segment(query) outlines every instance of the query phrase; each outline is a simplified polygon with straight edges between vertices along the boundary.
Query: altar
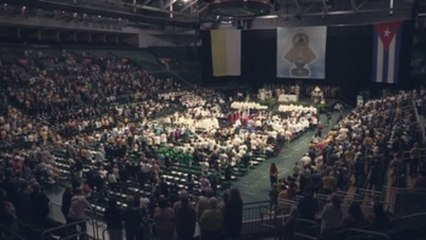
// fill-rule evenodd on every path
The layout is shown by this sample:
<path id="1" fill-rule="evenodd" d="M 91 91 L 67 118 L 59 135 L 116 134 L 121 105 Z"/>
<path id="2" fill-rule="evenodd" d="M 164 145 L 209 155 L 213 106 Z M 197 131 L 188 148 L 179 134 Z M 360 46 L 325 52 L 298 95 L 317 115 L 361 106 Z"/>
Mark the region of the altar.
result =
<path id="1" fill-rule="evenodd" d="M 280 94 L 278 97 L 278 102 L 298 102 L 299 98 L 297 94 Z"/>

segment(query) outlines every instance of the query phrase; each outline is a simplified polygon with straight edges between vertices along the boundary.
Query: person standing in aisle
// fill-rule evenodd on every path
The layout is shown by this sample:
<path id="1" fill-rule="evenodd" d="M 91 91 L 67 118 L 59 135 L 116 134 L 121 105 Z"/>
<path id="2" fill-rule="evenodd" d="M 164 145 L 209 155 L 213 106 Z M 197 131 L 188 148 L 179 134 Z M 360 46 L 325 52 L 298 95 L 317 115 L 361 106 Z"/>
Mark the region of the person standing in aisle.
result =
<path id="1" fill-rule="evenodd" d="M 270 170 L 269 169 L 270 179 L 270 183 L 271 187 L 275 184 L 279 183 L 278 182 L 278 176 L 279 172 L 277 167 L 275 163 L 271 163 Z"/>

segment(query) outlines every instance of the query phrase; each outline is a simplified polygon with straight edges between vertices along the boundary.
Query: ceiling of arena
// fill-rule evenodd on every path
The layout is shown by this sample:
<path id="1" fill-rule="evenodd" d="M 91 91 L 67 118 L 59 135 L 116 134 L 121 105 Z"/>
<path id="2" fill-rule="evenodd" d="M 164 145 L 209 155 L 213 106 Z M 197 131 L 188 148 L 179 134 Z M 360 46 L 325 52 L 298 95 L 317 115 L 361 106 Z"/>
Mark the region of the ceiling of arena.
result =
<path id="1" fill-rule="evenodd" d="M 257 0 L 10 0 L 1 2 L 8 2 L 12 4 L 23 4 L 29 7 L 34 7 L 52 9 L 58 9 L 72 12 L 92 14 L 100 14 L 104 16 L 127 19 L 134 24 L 162 26 L 174 26 L 184 28 L 197 28 L 204 22 L 211 22 L 220 20 L 222 17 L 210 13 L 210 5 L 215 2 L 220 1 L 239 1 L 244 2 Z M 392 14 L 402 11 L 411 11 L 415 10 L 424 16 L 426 13 L 426 1 L 418 0 L 269 0 L 270 10 L 269 16 L 273 16 L 281 18 L 298 17 L 296 18 L 309 17 L 316 17 L 359 15 L 361 19 L 363 14 L 370 14 L 386 12 Z M 238 16 L 239 20 L 246 18 L 245 16 Z"/>

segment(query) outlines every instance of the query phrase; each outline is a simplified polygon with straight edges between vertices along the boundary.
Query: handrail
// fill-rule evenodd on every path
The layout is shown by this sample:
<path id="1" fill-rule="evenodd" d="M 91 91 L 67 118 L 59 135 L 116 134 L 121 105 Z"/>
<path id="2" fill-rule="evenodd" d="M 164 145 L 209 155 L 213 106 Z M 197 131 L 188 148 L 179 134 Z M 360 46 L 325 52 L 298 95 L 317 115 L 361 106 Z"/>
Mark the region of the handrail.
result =
<path id="1" fill-rule="evenodd" d="M 382 232 L 377 232 L 368 230 L 353 228 L 352 228 L 348 230 L 348 237 L 350 240 L 351 233 L 362 233 L 371 235 L 378 236 L 382 237 L 387 240 L 391 240 L 391 239 L 388 234 L 386 234 Z"/>
<path id="2" fill-rule="evenodd" d="M 63 240 L 72 239 L 84 234 L 87 234 L 83 232 L 77 232 L 77 233 L 70 235 L 64 237 L 59 240 Z"/>
<path id="3" fill-rule="evenodd" d="M 398 187 L 388 186 L 383 187 L 390 190 L 395 190 L 395 191 L 407 193 L 407 192 L 410 193 L 417 193 L 426 194 L 426 188 L 412 188 L 408 187 L 404 188 Z"/>
<path id="4" fill-rule="evenodd" d="M 83 224 L 82 223 L 86 224 L 86 220 L 82 220 L 62 225 L 44 230 L 41 235 L 43 239 L 46 239 L 47 234 L 51 233 L 58 230 L 64 229 L 68 229 L 71 227 L 75 227 L 79 224 Z M 76 237 L 85 234 L 87 234 L 87 232 L 79 232 L 71 235 L 73 236 L 71 237 Z M 65 236 L 67 237 L 61 238 L 62 239 L 68 239 L 69 236 Z"/>
<path id="5" fill-rule="evenodd" d="M 23 237 L 16 233 L 11 232 L 9 228 L 7 228 L 2 224 L 0 224 L 0 229 L 2 232 L 3 230 L 3 233 L 7 235 L 5 236 L 9 238 L 10 235 L 11 238 L 9 239 L 18 240 L 26 240 Z M 1 234 L 0 236 L 2 236 Z M 4 236 L 6 235 L 2 235 Z"/>
<path id="6" fill-rule="evenodd" d="M 88 218 L 92 225 L 93 237 L 95 239 L 99 239 L 99 235 L 98 226 L 99 228 L 98 222 L 98 218 L 97 220 L 98 215 L 96 209 L 94 208 L 92 208 L 90 212 L 91 212 L 92 216 L 93 217 Z"/>
<path id="7" fill-rule="evenodd" d="M 319 224 L 315 221 L 307 219 L 301 218 L 296 218 L 296 222 L 301 222 L 313 224 L 314 226 L 318 226 L 319 228 Z"/>
<path id="8" fill-rule="evenodd" d="M 313 240 L 317 240 L 319 238 L 315 237 L 305 234 L 301 233 L 297 233 L 297 231 L 294 235 L 295 237 L 293 238 L 298 240 L 301 239 Z"/>
<path id="9" fill-rule="evenodd" d="M 394 220 L 400 220 L 408 218 L 422 216 L 422 215 L 426 216 L 426 212 L 418 212 L 420 213 L 415 213 L 402 216 Z"/>
<path id="10" fill-rule="evenodd" d="M 93 234 L 93 238 L 95 239 L 99 239 L 99 234 L 98 227 L 99 227 L 97 218 L 98 214 L 96 211 L 97 210 L 93 208 L 92 210 L 88 210 L 87 212 L 92 215 L 85 220 L 84 221 L 88 220 L 92 225 Z M 61 208 L 63 206 L 57 203 L 51 202 L 50 205 L 50 212 L 49 214 L 52 219 L 56 221 L 58 221 L 58 219 L 55 219 L 53 213 L 56 211 L 52 211 L 52 206 L 59 207 L 60 210 Z M 60 228 L 66 225 L 57 226 L 57 228 Z M 67 223 L 65 224 L 68 225 Z M 54 229 L 56 230 L 58 229 Z"/>
<path id="11" fill-rule="evenodd" d="M 270 204 L 270 201 L 255 201 L 257 202 L 253 202 L 245 203 L 243 204 L 243 208 L 246 207 L 250 206 L 251 205 L 267 204 Z"/>
<path id="12" fill-rule="evenodd" d="M 320 225 L 315 221 L 307 219 L 300 218 L 296 218 L 295 221 L 295 239 L 299 239 L 300 236 L 303 239 L 316 240 L 320 233 Z M 311 229 L 309 230 L 308 226 L 311 226 Z"/>
<path id="13" fill-rule="evenodd" d="M 424 220 L 426 217 L 426 212 L 419 212 L 421 213 L 417 213 L 405 215 L 397 218 L 392 221 L 391 222 L 391 233 L 400 233 L 406 231 L 410 231 L 413 229 L 423 229 L 426 225 Z"/>

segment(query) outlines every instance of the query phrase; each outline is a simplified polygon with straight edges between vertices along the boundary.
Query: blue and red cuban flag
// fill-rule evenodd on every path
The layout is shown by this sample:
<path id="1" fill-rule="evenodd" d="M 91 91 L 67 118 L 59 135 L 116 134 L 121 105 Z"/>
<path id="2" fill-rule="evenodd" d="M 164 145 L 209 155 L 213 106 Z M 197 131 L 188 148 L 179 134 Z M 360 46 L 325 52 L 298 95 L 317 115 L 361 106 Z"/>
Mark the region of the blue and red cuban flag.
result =
<path id="1" fill-rule="evenodd" d="M 386 83 L 393 84 L 398 82 L 400 56 L 401 40 L 402 26 L 401 22 L 391 22 L 387 23 L 374 24 L 373 42 L 373 73 L 372 80 L 373 82 Z"/>

